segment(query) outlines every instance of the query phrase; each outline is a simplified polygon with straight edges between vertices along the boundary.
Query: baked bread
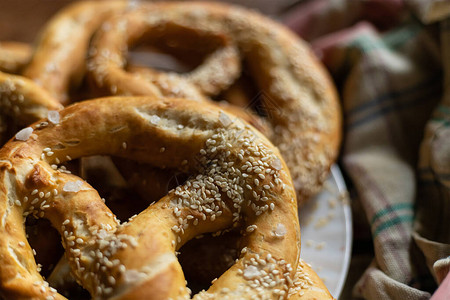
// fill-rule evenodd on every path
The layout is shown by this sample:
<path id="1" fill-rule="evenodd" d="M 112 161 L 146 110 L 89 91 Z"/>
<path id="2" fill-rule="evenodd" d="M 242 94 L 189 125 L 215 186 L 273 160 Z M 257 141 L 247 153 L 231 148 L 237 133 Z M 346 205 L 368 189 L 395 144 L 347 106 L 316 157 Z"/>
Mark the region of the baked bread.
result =
<path id="1" fill-rule="evenodd" d="M 277 149 L 259 132 L 243 121 L 233 122 L 234 117 L 213 105 L 179 99 L 159 98 L 116 97 L 87 101 L 60 110 L 60 121 L 43 128 L 34 124 L 5 145 L 0 152 L 0 236 L 3 242 L 0 246 L 0 292 L 9 299 L 30 298 L 63 299 L 40 275 L 24 231 L 24 217 L 28 215 L 48 219 L 61 235 L 66 257 L 76 279 L 94 298 L 129 299 L 183 299 L 189 297 L 182 270 L 176 258 L 175 251 L 188 241 L 199 234 L 237 227 L 245 229 L 246 234 L 241 237 L 243 247 L 236 263 L 214 282 L 209 289 L 196 295 L 193 299 L 264 299 L 283 298 L 288 295 L 298 272 L 300 249 L 300 235 L 295 194 L 289 172 Z M 92 187 L 77 176 L 58 170 L 58 164 L 74 158 L 95 154 L 113 155 L 145 162 L 157 167 L 168 167 L 192 174 L 187 181 L 128 222 L 122 223 L 114 216 Z M 330 297 L 323 285 L 318 283 L 325 300 Z M 314 287 L 300 290 L 306 294 L 317 291 Z M 303 269 L 305 276 L 311 278 L 309 269 Z"/>

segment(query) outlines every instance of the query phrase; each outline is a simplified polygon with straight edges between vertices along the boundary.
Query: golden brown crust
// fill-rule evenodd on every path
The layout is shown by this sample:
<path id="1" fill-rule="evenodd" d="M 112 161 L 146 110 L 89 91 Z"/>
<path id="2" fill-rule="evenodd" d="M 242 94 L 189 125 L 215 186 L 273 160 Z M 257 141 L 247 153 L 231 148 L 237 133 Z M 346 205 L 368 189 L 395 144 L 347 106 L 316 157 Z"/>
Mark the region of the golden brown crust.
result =
<path id="1" fill-rule="evenodd" d="M 11 140 L 0 151 L 0 236 L 3 242 L 0 246 L 0 290 L 11 299 L 26 297 L 62 297 L 47 287 L 39 274 L 23 228 L 23 215 L 48 218 L 61 235 L 66 254 L 75 277 L 94 297 L 120 299 L 164 299 L 188 296 L 181 269 L 174 252 L 189 240 L 199 234 L 221 230 L 234 226 L 242 226 L 246 233 L 242 238 L 243 248 L 238 261 L 217 280 L 208 291 L 196 295 L 194 299 L 231 298 L 238 294 L 241 299 L 270 298 L 286 295 L 290 288 L 287 277 L 294 278 L 300 251 L 300 236 L 296 203 L 289 173 L 277 149 L 253 127 L 212 105 L 179 99 L 137 98 L 123 98 L 117 97 L 82 102 L 60 111 L 60 122 L 41 128 L 34 124 L 29 135 Z M 59 170 L 57 165 L 69 159 L 94 154 L 112 155 L 145 162 L 155 167 L 168 167 L 193 174 L 186 182 L 127 223 L 120 224 L 93 189 L 78 177 Z M 269 276 L 262 278 L 262 269 Z"/>
<path id="2" fill-rule="evenodd" d="M 0 128 L 0 146 L 9 138 L 6 126 L 12 126 L 5 121 L 4 122 L 6 116 L 11 117 L 19 128 L 22 128 L 27 125 L 40 119 L 47 117 L 49 111 L 56 111 L 61 109 L 62 105 L 45 90 L 30 80 L 22 76 L 7 74 L 0 71 L 0 127 L 3 124 L 5 128 Z"/>
<path id="3" fill-rule="evenodd" d="M 23 67 L 27 64 L 31 58 L 32 52 L 32 47 L 26 43 L 14 42 L 0 42 L 0 71 L 3 72 L 15 74 L 20 73 Z"/>
<path id="4" fill-rule="evenodd" d="M 114 14 L 124 10 L 129 6 L 127 1 L 114 0 L 112 1 L 81 1 L 73 3 L 62 10 L 49 21 L 41 32 L 39 41 L 29 64 L 24 70 L 23 75 L 33 80 L 47 90 L 50 95 L 66 105 L 68 101 L 68 92 L 70 88 L 79 84 L 84 74 L 85 66 L 85 58 L 87 54 L 88 46 L 90 40 L 93 34 L 104 21 L 109 17 Z"/>
<path id="5" fill-rule="evenodd" d="M 307 300 L 330 299 L 334 299 L 328 290 L 325 285 L 319 277 L 314 271 L 309 264 L 300 259 L 295 276 L 293 282 L 293 286 L 289 292 L 288 299 L 291 300 Z"/>
<path id="6" fill-rule="evenodd" d="M 179 39 L 166 41 L 178 46 L 190 41 L 172 32 L 203 32 L 205 36 L 224 36 L 228 43 L 226 49 L 238 52 L 241 60 L 245 62 L 260 92 L 247 107 L 258 105 L 256 99 L 261 100 L 273 132 L 270 138 L 279 149 L 289 165 L 297 192 L 298 200 L 301 203 L 319 190 L 328 173 L 330 166 L 336 159 L 341 136 L 341 121 L 339 105 L 336 92 L 327 73 L 314 56 L 308 46 L 286 28 L 275 22 L 252 11 L 224 4 L 200 2 L 171 2 L 145 4 L 139 11 L 132 11 L 114 20 L 110 20 L 108 29 L 99 31 L 92 46 L 93 54 L 89 64 L 90 73 L 95 83 L 111 94 L 136 95 L 158 95 L 162 92 L 155 82 L 160 73 L 152 71 L 146 75 L 155 75 L 154 80 L 145 80 L 140 76 L 126 72 L 123 68 L 126 64 L 126 48 L 144 37 L 146 41 L 154 39 L 158 43 L 165 42 L 153 37 L 162 35 L 167 31 Z M 221 82 L 226 82 L 223 87 L 229 86 L 236 78 L 236 73 L 227 69 L 219 70 L 210 65 L 194 75 L 190 73 L 177 75 L 183 82 L 188 81 L 198 86 L 208 82 L 212 84 L 218 79 L 208 80 L 218 74 Z M 203 96 L 195 100 L 203 100 Z"/>

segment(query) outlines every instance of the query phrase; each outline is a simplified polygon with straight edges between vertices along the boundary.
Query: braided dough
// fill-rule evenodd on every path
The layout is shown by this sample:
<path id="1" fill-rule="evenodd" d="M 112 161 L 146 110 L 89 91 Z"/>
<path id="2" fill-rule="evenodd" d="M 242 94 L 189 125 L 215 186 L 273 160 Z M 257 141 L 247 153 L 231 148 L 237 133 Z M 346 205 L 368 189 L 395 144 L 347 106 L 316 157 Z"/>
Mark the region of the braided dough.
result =
<path id="1" fill-rule="evenodd" d="M 186 242 L 199 234 L 240 226 L 248 233 L 242 237 L 243 248 L 237 262 L 213 283 L 209 290 L 196 295 L 193 299 L 263 299 L 282 298 L 291 293 L 299 295 L 299 290 L 307 295 L 321 295 L 325 300 L 330 297 L 322 283 L 302 289 L 299 283 L 296 288 L 293 282 L 310 278 L 309 283 L 314 284 L 317 280 L 314 274 L 299 261 L 300 247 L 300 235 L 295 194 L 289 173 L 278 151 L 265 137 L 248 125 L 214 106 L 182 99 L 126 98 L 117 97 L 87 101 L 68 107 L 60 112 L 60 123 L 43 127 L 31 126 L 32 132 L 26 140 L 11 140 L 0 151 L 0 239 L 0 267 L 1 293 L 9 299 L 32 298 L 64 299 L 56 291 L 48 286 L 39 273 L 24 231 L 24 216 L 30 215 L 48 219 L 60 234 L 67 258 L 77 281 L 97 299 L 183 299 L 189 295 L 182 271 L 174 252 Z M 57 164 L 71 159 L 95 154 L 113 155 L 141 161 L 160 168 L 168 167 L 192 174 L 187 181 L 127 223 L 120 224 L 92 187 L 78 177 L 58 170 Z"/>
<path id="2" fill-rule="evenodd" d="M 104 94 L 131 95 L 168 95 L 172 85 L 172 95 L 188 97 L 174 82 L 179 81 L 180 86 L 193 85 L 204 95 L 216 94 L 232 84 L 237 79 L 241 61 L 245 64 L 260 91 L 258 95 L 268 115 L 267 120 L 270 125 L 272 133 L 269 138 L 280 150 L 290 169 L 297 192 L 298 200 L 302 202 L 317 191 L 328 174 L 329 168 L 337 155 L 340 138 L 340 113 L 336 92 L 326 72 L 305 44 L 283 26 L 254 12 L 226 4 L 195 2 L 172 2 L 168 3 L 148 3 L 139 10 L 132 11 L 108 21 L 107 26 L 98 31 L 92 44 L 89 69 L 93 82 Z M 203 63 L 192 72 L 184 74 L 164 73 L 151 69 L 143 74 L 142 70 L 127 72 L 127 49 L 141 42 L 148 42 L 174 53 L 202 53 L 202 49 L 196 49 L 196 43 L 191 41 L 196 37 L 203 40 L 221 36 L 226 46 L 222 47 L 217 41 L 213 42 L 213 54 L 207 56 Z M 158 82 L 165 77 L 170 77 L 173 84 L 162 88 Z M 247 103 L 247 108 L 256 104 L 256 99 L 252 99 L 254 103 Z M 205 97 L 199 97 L 195 100 L 204 101 Z M 227 55 L 215 55 L 218 53 L 230 53 Z M 216 63 L 211 64 L 212 57 Z"/>

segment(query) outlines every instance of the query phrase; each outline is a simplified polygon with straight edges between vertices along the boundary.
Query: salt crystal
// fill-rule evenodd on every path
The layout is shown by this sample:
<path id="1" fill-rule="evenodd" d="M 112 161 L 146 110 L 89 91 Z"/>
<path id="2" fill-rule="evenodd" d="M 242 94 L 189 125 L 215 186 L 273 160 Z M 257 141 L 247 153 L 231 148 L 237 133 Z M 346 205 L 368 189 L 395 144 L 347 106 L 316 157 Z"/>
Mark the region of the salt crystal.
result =
<path id="1" fill-rule="evenodd" d="M 281 162 L 279 158 L 276 158 L 276 159 L 272 161 L 271 165 L 274 169 L 279 170 L 281 170 L 282 166 Z"/>
<path id="2" fill-rule="evenodd" d="M 63 188 L 63 191 L 68 192 L 76 192 L 80 191 L 84 181 L 78 180 L 74 182 L 72 181 L 70 181 L 65 184 Z"/>
<path id="3" fill-rule="evenodd" d="M 232 122 L 230 118 L 225 113 L 221 112 L 219 114 L 219 120 L 220 122 L 223 126 L 228 127 Z"/>
<path id="4" fill-rule="evenodd" d="M 245 279 L 250 280 L 260 276 L 260 272 L 256 266 L 250 265 L 244 269 L 243 275 Z"/>
<path id="5" fill-rule="evenodd" d="M 276 227 L 274 232 L 277 237 L 283 237 L 287 232 L 286 228 L 283 224 L 279 223 L 278 223 Z"/>
<path id="6" fill-rule="evenodd" d="M 124 281 L 127 282 L 135 282 L 140 281 L 144 276 L 145 278 L 146 274 L 138 271 L 136 270 L 128 270 L 124 272 L 123 277 Z"/>
<path id="7" fill-rule="evenodd" d="M 150 115 L 150 123 L 154 125 L 157 125 L 159 123 L 160 119 L 160 117 L 156 115 L 152 115 L 151 117 Z"/>
<path id="8" fill-rule="evenodd" d="M 58 111 L 56 111 L 50 110 L 52 111 L 48 111 L 48 119 L 51 123 L 55 124 L 59 124 L 60 120 L 60 115 Z"/>
<path id="9" fill-rule="evenodd" d="M 26 127 L 18 132 L 15 136 L 16 140 L 24 141 L 28 140 L 28 139 L 31 135 L 33 133 L 33 129 L 30 127 Z"/>

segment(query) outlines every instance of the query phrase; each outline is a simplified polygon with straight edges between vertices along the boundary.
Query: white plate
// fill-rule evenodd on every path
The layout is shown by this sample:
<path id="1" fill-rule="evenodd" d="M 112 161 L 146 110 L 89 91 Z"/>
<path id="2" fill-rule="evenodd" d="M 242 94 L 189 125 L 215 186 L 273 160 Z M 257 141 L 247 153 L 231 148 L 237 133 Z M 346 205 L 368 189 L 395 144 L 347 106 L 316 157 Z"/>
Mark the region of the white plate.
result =
<path id="1" fill-rule="evenodd" d="M 301 256 L 303 260 L 310 264 L 313 268 L 323 280 L 333 297 L 338 299 L 342 291 L 347 275 L 351 256 L 352 240 L 352 222 L 350 206 L 348 202 L 347 191 L 343 178 L 338 166 L 334 165 L 331 170 L 331 174 L 328 179 L 322 192 L 300 209 L 299 214 L 301 230 L 302 249 Z"/>

